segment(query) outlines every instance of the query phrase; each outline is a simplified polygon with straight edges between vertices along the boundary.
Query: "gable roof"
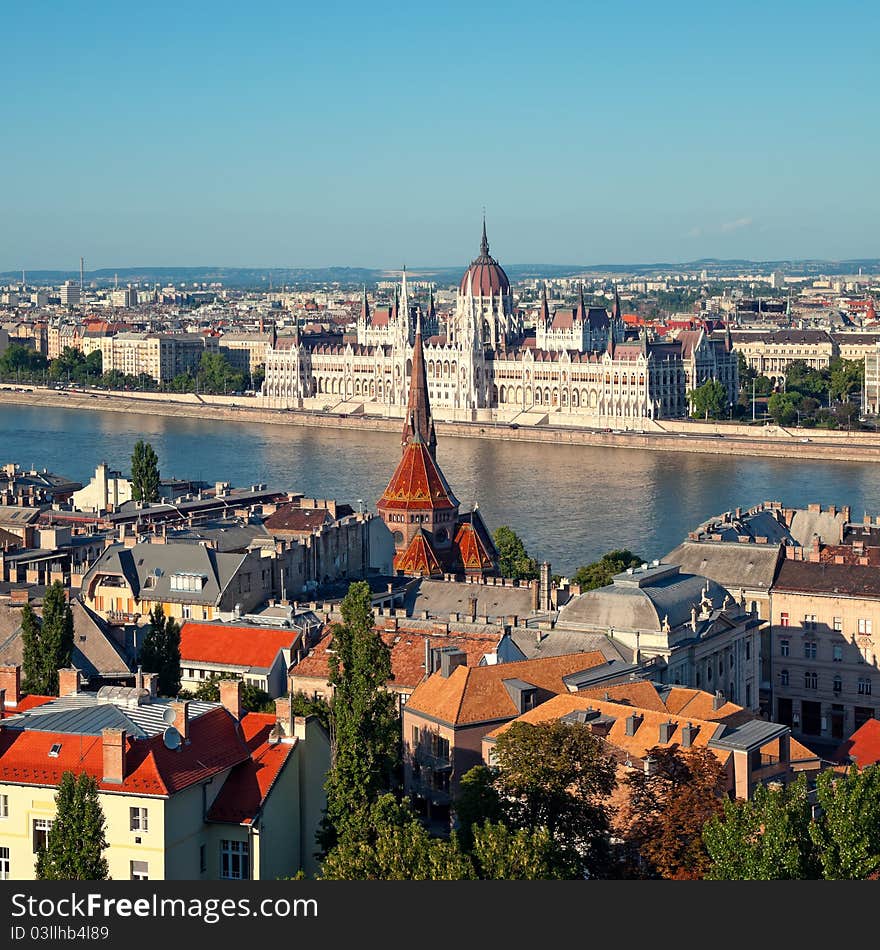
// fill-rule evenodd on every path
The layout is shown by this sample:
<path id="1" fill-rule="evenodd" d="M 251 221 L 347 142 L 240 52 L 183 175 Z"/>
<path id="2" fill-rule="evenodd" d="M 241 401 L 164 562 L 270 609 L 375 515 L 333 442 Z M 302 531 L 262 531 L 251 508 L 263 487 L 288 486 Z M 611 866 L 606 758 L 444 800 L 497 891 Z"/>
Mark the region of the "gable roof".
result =
<path id="1" fill-rule="evenodd" d="M 423 576 L 442 576 L 443 569 L 424 530 L 420 528 L 413 537 L 408 547 L 403 552 L 396 554 L 393 560 L 395 569 L 408 575 Z"/>
<path id="2" fill-rule="evenodd" d="M 295 629 L 252 625 L 240 625 L 220 623 L 205 623 L 188 621 L 180 628 L 180 660 L 239 667 L 256 670 L 269 670 L 281 650 L 292 648 L 300 635 L 300 631 Z"/>
<path id="3" fill-rule="evenodd" d="M 868 720 L 838 747 L 833 757 L 835 761 L 849 764 L 852 760 L 862 769 L 880 761 L 880 720 L 873 719 Z"/>
<path id="4" fill-rule="evenodd" d="M 596 651 L 532 660 L 518 661 L 489 666 L 470 667 L 459 666 L 445 679 L 438 670 L 417 687 L 405 707 L 420 712 L 447 723 L 460 726 L 511 718 L 518 714 L 518 710 L 504 684 L 504 680 L 519 679 L 549 694 L 568 693 L 564 680 L 565 676 L 604 664 L 606 660 L 602 653 Z"/>

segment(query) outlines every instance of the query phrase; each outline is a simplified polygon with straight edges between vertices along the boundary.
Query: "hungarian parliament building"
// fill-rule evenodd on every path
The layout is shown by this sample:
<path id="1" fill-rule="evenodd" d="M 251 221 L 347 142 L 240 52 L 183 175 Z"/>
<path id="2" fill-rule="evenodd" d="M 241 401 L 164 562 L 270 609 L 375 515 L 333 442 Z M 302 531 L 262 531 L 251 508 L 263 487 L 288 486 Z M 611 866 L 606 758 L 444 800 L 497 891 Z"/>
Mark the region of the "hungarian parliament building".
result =
<path id="1" fill-rule="evenodd" d="M 441 329 L 431 296 L 425 306 L 410 300 L 405 271 L 391 306 L 370 308 L 365 291 L 357 324 L 357 342 L 309 343 L 303 334 L 278 342 L 267 351 L 262 398 L 267 408 L 300 408 L 403 417 L 406 409 L 417 325 L 421 330 L 430 401 L 437 419 L 545 423 L 564 420 L 572 424 L 641 428 L 647 420 L 681 417 L 689 413 L 688 392 L 713 377 L 724 385 L 731 405 L 738 395 L 738 361 L 729 334 L 719 340 L 701 330 L 683 331 L 672 341 L 649 340 L 645 331 L 626 332 L 616 292 L 612 310 L 585 305 L 582 294 L 574 307 L 550 311 L 545 292 L 533 329 L 527 331 L 503 267 L 490 255 L 484 222 L 480 251 L 460 280 L 454 310 Z"/>

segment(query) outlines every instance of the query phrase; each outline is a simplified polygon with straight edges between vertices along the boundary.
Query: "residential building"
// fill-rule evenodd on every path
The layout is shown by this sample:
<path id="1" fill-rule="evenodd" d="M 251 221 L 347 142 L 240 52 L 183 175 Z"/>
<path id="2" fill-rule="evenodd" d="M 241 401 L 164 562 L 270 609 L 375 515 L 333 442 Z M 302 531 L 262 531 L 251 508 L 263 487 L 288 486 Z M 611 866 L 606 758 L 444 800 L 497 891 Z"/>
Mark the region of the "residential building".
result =
<path id="1" fill-rule="evenodd" d="M 74 508 L 83 511 L 89 511 L 102 514 L 108 511 L 115 511 L 119 506 L 132 499 L 132 483 L 118 471 L 111 470 L 105 461 L 97 466 L 94 476 L 86 486 L 73 494 L 72 501 Z"/>
<path id="2" fill-rule="evenodd" d="M 79 284 L 71 280 L 67 280 L 61 285 L 60 292 L 60 301 L 62 306 L 71 307 L 75 307 L 79 305 L 81 301 L 81 292 Z"/>
<path id="3" fill-rule="evenodd" d="M 137 376 L 143 373 L 150 376 L 158 382 L 167 382 L 179 375 L 196 371 L 205 352 L 218 352 L 218 338 L 209 335 L 192 333 L 167 333 L 123 332 L 100 339 L 103 372 L 117 371 L 127 375 Z"/>

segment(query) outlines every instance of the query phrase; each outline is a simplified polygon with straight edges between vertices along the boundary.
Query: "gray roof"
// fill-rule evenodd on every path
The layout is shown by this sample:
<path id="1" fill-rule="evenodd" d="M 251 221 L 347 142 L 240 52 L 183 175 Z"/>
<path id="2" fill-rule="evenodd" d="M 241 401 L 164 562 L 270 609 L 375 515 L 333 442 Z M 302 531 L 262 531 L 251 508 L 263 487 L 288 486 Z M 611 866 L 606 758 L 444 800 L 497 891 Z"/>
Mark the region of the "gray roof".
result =
<path id="1" fill-rule="evenodd" d="M 246 555 L 239 553 L 219 553 L 203 545 L 184 542 L 173 543 L 138 543 L 129 548 L 119 543 L 109 547 L 95 563 L 83 580 L 84 590 L 96 574 L 110 574 L 126 577 L 136 599 L 140 599 L 142 591 L 149 591 L 149 599 L 155 601 L 216 605 L 222 593 L 235 575 Z M 170 580 L 174 574 L 202 575 L 205 579 L 202 591 L 172 590 Z"/>
<path id="2" fill-rule="evenodd" d="M 831 544 L 837 544 L 841 541 L 844 526 L 846 522 L 845 514 L 839 510 L 833 516 L 827 509 L 820 512 L 799 509 L 794 512 L 791 527 L 791 534 L 796 544 L 806 547 L 810 545 L 814 534 L 818 534 L 822 541 Z"/>
<path id="3" fill-rule="evenodd" d="M 404 602 L 407 615 L 417 616 L 426 609 L 431 617 L 447 620 L 452 613 L 470 616 L 470 599 L 476 597 L 477 601 L 476 614 L 496 621 L 506 616 L 528 617 L 533 615 L 531 590 L 527 587 L 508 587 L 500 585 L 470 584 L 463 582 L 422 579 L 408 589 Z"/>
<path id="4" fill-rule="evenodd" d="M 700 541 L 686 541 L 664 557 L 663 561 L 679 566 L 683 572 L 707 577 L 726 588 L 769 589 L 774 581 L 780 559 L 781 546 L 777 543 L 762 545 L 751 543 Z"/>
<path id="5" fill-rule="evenodd" d="M 94 736 L 99 736 L 104 728 L 123 728 L 130 736 L 144 737 L 162 734 L 169 724 L 164 715 L 171 700 L 155 698 L 150 702 L 140 706 L 122 708 L 111 702 L 100 700 L 96 693 L 84 692 L 62 697 L 14 716 L 4 719 L 4 728 Z M 195 718 L 217 707 L 217 703 L 190 701 L 188 709 L 189 720 Z"/>
<path id="6" fill-rule="evenodd" d="M 725 726 L 708 741 L 709 748 L 717 748 L 735 751 L 752 751 L 791 732 L 787 725 L 755 719 L 735 727 Z"/>
<path id="7" fill-rule="evenodd" d="M 197 543 L 202 540 L 210 541 L 216 550 L 221 553 L 238 552 L 244 551 L 255 541 L 270 540 L 270 536 L 262 524 L 247 524 L 240 520 L 231 519 L 214 521 L 169 531 L 167 536 L 169 540 L 177 542 Z"/>
<path id="8" fill-rule="evenodd" d="M 516 628 L 511 631 L 511 638 L 527 659 L 560 656 L 574 653 L 598 651 L 609 661 L 632 661 L 632 652 L 624 644 L 611 640 L 606 634 L 576 630 L 565 630 L 557 628 L 548 631 L 538 631 L 532 628 Z M 540 641 L 536 638 L 539 632 L 543 635 Z"/>
<path id="9" fill-rule="evenodd" d="M 728 592 L 716 582 L 700 575 L 681 573 L 675 568 L 671 570 L 669 564 L 644 571 L 637 569 L 632 575 L 622 574 L 615 576 L 611 585 L 587 592 L 575 598 L 560 611 L 558 625 L 660 632 L 665 619 L 672 629 L 690 621 L 692 605 L 699 606 L 705 589 L 714 605 L 720 606 Z"/>

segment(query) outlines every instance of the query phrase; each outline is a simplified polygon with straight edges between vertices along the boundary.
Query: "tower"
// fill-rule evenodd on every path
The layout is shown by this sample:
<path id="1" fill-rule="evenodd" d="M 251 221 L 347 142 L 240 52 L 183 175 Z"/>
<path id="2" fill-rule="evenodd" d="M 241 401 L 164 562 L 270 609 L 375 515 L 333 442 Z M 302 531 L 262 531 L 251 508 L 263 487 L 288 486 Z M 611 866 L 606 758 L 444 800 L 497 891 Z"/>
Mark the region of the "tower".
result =
<path id="1" fill-rule="evenodd" d="M 420 314 L 417 319 L 408 399 L 401 444 L 404 452 L 407 446 L 417 435 L 427 447 L 432 458 L 436 460 L 436 435 L 434 423 L 430 408 L 429 394 L 421 334 L 421 319 Z"/>

